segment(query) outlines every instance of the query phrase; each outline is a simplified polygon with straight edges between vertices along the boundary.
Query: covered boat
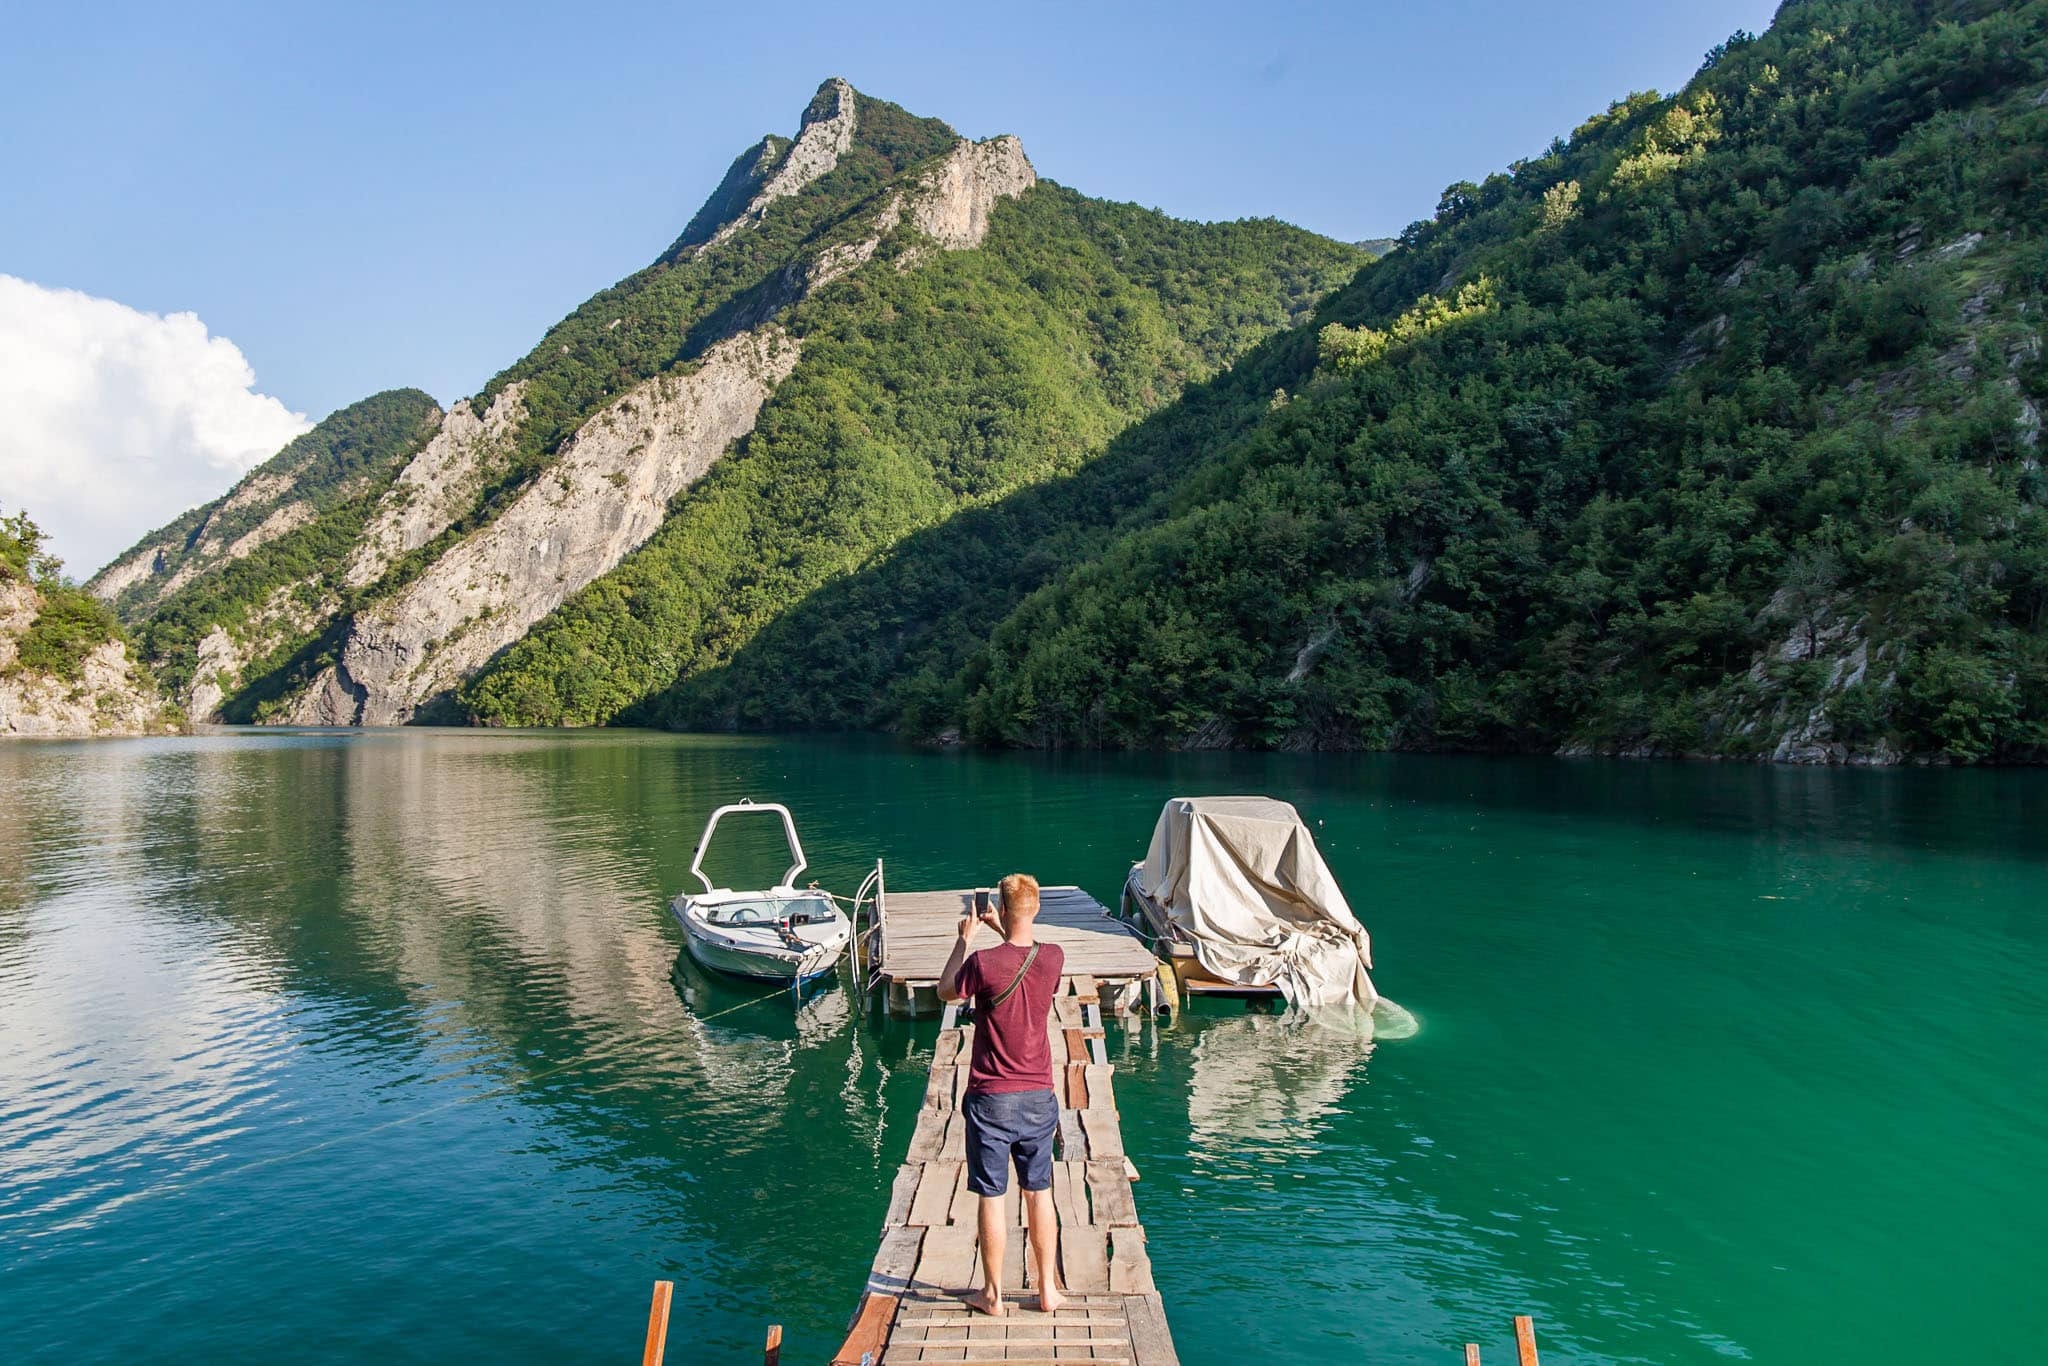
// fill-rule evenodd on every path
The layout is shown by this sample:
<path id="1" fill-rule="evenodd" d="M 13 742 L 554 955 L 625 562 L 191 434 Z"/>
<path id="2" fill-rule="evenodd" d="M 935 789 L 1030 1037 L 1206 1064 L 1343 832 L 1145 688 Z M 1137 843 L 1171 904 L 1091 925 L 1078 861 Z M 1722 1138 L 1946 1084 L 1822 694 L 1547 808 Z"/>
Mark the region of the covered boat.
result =
<path id="1" fill-rule="evenodd" d="M 1378 997 L 1370 977 L 1370 942 L 1293 805 L 1263 795 L 1172 798 L 1159 816 L 1146 860 L 1131 868 L 1124 902 L 1189 992 L 1276 993 L 1299 1005 L 1371 1007 Z"/>
<path id="2" fill-rule="evenodd" d="M 827 894 L 813 887 L 798 889 L 794 882 L 807 866 L 791 813 L 782 804 L 744 801 L 714 810 L 699 840 L 690 869 L 705 891 L 680 893 L 670 907 L 684 932 L 690 956 L 705 968 L 750 978 L 799 983 L 831 970 L 851 939 L 850 921 Z M 733 813 L 780 815 L 792 863 L 776 886 L 762 891 L 740 891 L 714 887 L 701 864 L 721 818 Z"/>

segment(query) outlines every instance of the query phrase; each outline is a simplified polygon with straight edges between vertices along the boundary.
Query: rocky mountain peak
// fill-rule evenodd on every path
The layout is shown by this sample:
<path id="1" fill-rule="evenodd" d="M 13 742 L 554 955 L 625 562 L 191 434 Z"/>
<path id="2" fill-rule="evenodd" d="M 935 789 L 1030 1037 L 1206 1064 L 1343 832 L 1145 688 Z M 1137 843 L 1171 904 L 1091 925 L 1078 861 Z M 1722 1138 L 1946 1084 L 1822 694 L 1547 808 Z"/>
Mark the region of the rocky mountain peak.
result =
<path id="1" fill-rule="evenodd" d="M 796 194 L 835 168 L 839 160 L 852 146 L 857 120 L 855 91 L 844 79 L 828 78 L 806 108 L 798 136 L 769 172 L 769 158 L 755 153 L 743 154 L 713 200 L 729 203 L 738 198 L 733 174 L 752 156 L 748 179 L 756 187 L 743 208 L 694 248 L 700 253 L 759 222 L 774 201 Z"/>

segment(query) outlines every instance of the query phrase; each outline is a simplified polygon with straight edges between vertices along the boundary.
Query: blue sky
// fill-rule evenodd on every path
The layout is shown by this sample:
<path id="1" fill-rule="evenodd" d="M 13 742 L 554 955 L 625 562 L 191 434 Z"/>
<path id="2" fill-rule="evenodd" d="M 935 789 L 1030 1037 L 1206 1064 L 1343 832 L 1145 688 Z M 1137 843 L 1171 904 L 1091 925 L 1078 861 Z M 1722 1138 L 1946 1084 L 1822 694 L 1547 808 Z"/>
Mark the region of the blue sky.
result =
<path id="1" fill-rule="evenodd" d="M 1272 215 L 1345 239 L 1390 234 L 1433 208 L 1440 188 L 1530 154 L 1631 89 L 1675 89 L 1732 29 L 1767 27 L 1774 6 L 1757 0 L 1586 0 L 1574 5 L 1501 3 L 1072 5 L 735 4 L 218 4 L 47 4 L 13 9 L 0 59 L 0 272 L 160 314 L 189 310 L 247 357 L 256 390 L 311 418 L 381 388 L 416 384 L 446 402 L 473 392 L 588 294 L 648 262 L 673 238 L 737 152 L 767 131 L 789 133 L 818 81 L 831 74 L 976 137 L 1018 133 L 1040 173 L 1081 190 L 1201 219 Z"/>

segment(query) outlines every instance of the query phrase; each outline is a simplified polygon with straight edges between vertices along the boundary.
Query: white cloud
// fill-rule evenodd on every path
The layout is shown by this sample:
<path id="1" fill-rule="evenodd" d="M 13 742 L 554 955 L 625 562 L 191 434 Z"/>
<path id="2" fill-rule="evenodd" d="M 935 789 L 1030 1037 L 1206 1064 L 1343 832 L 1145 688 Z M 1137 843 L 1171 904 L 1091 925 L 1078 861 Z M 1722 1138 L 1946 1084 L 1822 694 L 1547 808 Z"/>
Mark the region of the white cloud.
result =
<path id="1" fill-rule="evenodd" d="M 226 490 L 240 475 L 310 427 L 306 417 L 253 390 L 256 374 L 230 339 L 211 335 L 193 312 L 158 316 L 72 290 L 52 289 L 0 273 L 0 506 L 10 513 L 24 508 L 47 533 L 70 573 L 81 581 L 150 530 Z"/>

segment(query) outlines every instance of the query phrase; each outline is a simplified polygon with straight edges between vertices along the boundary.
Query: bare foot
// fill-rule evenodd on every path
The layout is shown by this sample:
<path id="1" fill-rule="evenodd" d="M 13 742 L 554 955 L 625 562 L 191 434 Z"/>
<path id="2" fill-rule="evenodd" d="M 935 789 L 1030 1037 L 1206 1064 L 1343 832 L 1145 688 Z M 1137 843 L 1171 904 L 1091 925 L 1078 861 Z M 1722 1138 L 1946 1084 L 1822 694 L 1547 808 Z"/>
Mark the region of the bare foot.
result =
<path id="1" fill-rule="evenodd" d="M 1064 1297 L 1059 1291 L 1048 1288 L 1041 1291 L 1039 1295 L 1039 1309 L 1045 1313 L 1053 1313 L 1060 1309 L 1065 1303 Z"/>
<path id="2" fill-rule="evenodd" d="M 964 1301 L 970 1309 L 995 1317 L 1002 1317 L 1008 1313 L 1009 1306 L 1002 1301 L 999 1292 L 984 1287 L 965 1296 Z"/>

